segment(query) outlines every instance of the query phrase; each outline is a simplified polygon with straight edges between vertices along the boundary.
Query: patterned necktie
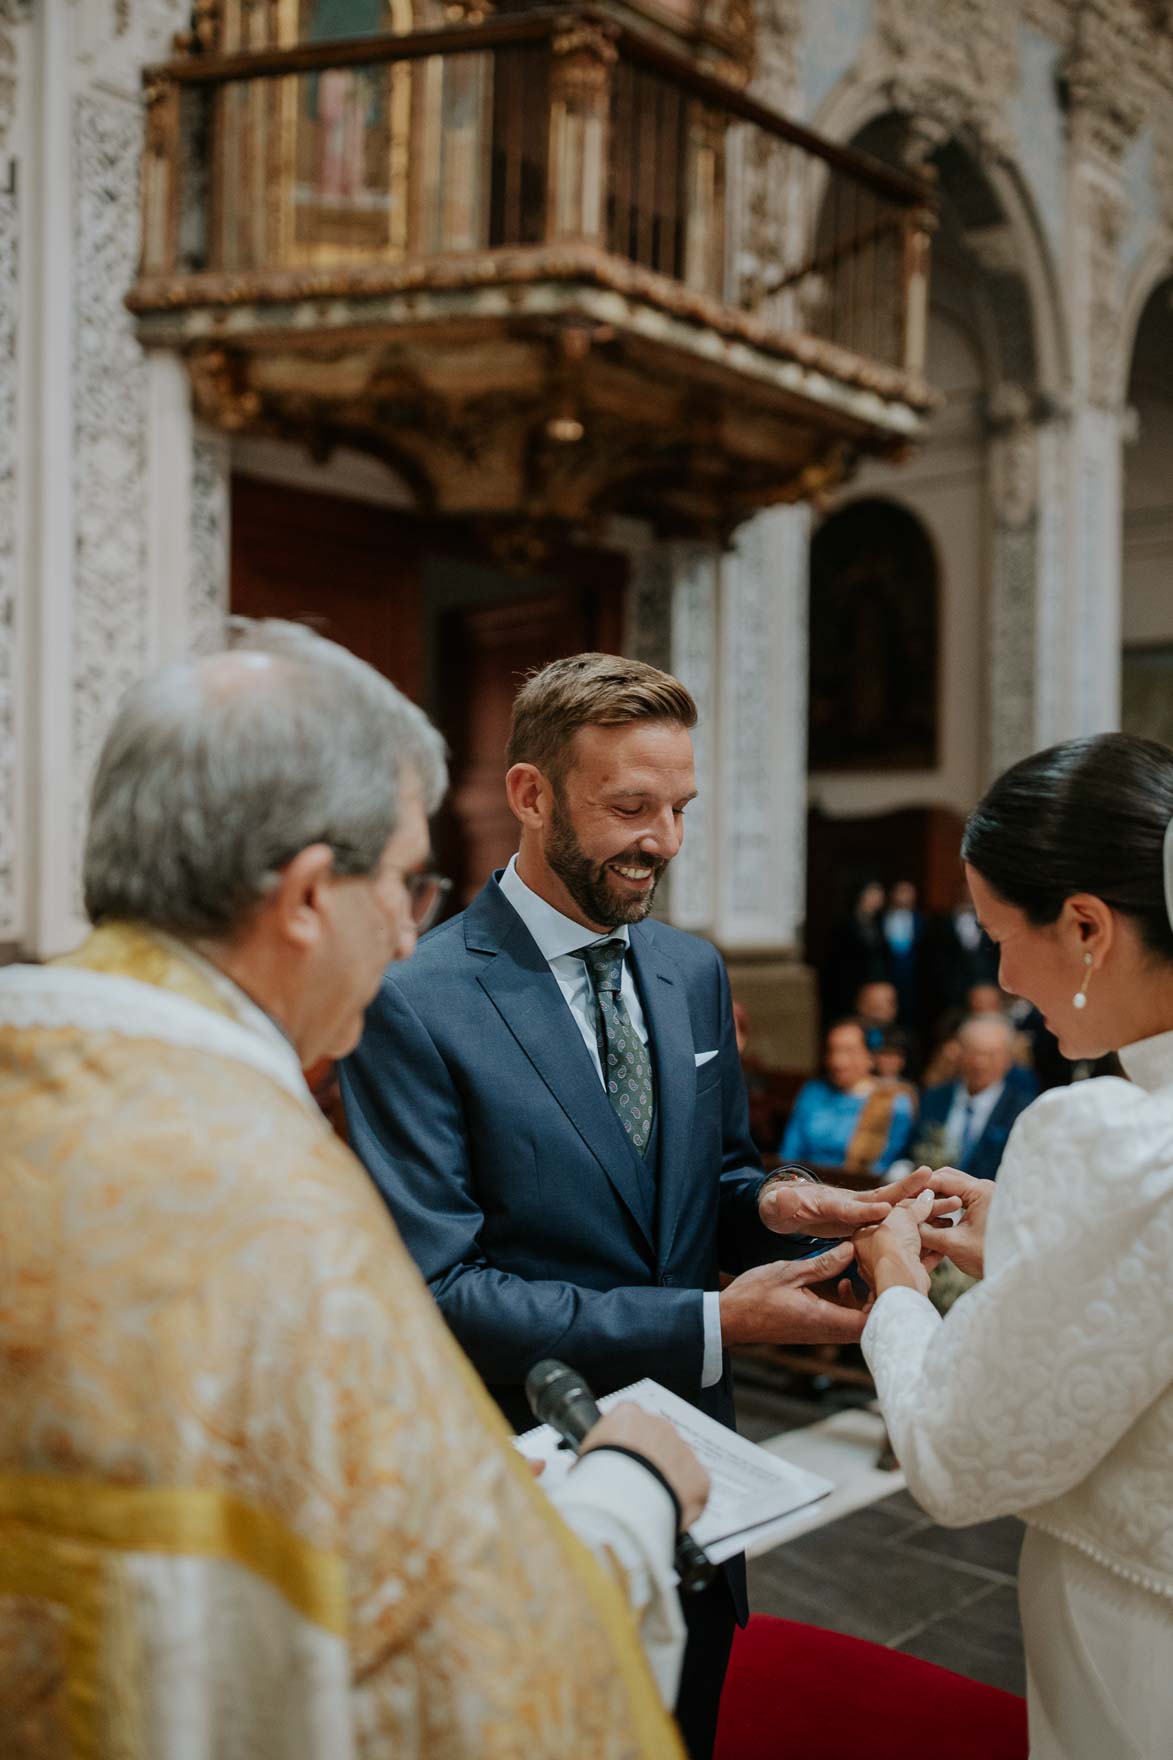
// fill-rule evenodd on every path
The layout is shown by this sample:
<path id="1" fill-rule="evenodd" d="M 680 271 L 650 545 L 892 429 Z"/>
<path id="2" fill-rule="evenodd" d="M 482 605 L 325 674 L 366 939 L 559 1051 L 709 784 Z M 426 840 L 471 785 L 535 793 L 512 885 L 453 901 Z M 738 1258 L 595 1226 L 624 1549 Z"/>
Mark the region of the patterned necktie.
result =
<path id="1" fill-rule="evenodd" d="M 649 1052 L 632 1023 L 620 995 L 626 945 L 621 939 L 613 939 L 576 951 L 585 963 L 596 999 L 596 1031 L 600 1060 L 608 1095 L 620 1121 L 638 1153 L 643 1154 L 651 1133 L 654 1103 L 653 1075 Z"/>

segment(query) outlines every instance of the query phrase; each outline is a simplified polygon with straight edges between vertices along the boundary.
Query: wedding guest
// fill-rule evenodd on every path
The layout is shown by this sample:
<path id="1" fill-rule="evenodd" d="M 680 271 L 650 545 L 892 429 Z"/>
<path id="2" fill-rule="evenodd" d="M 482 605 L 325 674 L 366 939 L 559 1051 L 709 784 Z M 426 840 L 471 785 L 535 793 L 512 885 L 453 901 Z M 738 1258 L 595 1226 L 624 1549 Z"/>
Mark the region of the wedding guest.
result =
<path id="1" fill-rule="evenodd" d="M 968 1017 L 958 1029 L 959 1063 L 957 1079 L 926 1089 L 921 1102 L 919 1123 L 911 1159 L 936 1166 L 944 1163 L 983 1179 L 995 1179 L 1013 1123 L 1038 1094 L 1037 1084 L 1028 1070 L 1015 1070 L 1016 1030 L 1007 1016 L 988 1014 Z"/>
<path id="2" fill-rule="evenodd" d="M 921 986 L 921 954 L 924 931 L 923 919 L 917 907 L 917 888 L 911 880 L 898 880 L 891 888 L 882 921 L 882 931 L 886 948 L 888 977 L 898 993 L 899 1019 L 905 1026 L 919 1025 L 922 1005 Z"/>
<path id="3" fill-rule="evenodd" d="M 1027 1657 L 1031 1760 L 1150 1760 L 1169 1753 L 1173 1665 L 1173 1150 L 1173 751 L 1154 742 L 1111 733 L 1055 746 L 1014 766 L 994 784 L 967 823 L 962 850 L 977 914 L 999 949 L 1001 983 L 1039 1006 L 1069 1059 L 1093 1059 L 1116 1048 L 1129 1079 L 1088 1079 L 1043 1094 L 1013 1128 L 997 1184 L 949 1171 L 936 1175 L 940 1199 L 921 1197 L 855 1239 L 858 1260 L 877 1297 L 862 1340 L 890 1434 L 911 1491 L 937 1522 L 960 1527 L 1014 1513 L 1028 1524 L 1018 1588 Z M 981 1279 L 942 1319 L 931 1306 L 922 1247 Z M 928 1216 L 950 1197 L 963 1208 L 959 1226 L 943 1230 Z"/>
<path id="4" fill-rule="evenodd" d="M 873 1052 L 879 1048 L 885 1033 L 899 1022 L 899 998 L 895 985 L 885 979 L 870 981 L 859 988 L 854 999 L 854 1015 L 862 1024 L 869 1047 Z"/>
<path id="5" fill-rule="evenodd" d="M 860 887 L 849 915 L 837 925 L 832 935 L 830 955 L 824 963 L 822 974 L 823 1005 L 826 1014 L 833 1016 L 852 1010 L 861 986 L 875 979 L 884 979 L 886 972 L 886 951 L 882 927 L 882 914 L 885 903 L 884 888 L 878 880 L 870 879 Z"/>
<path id="6" fill-rule="evenodd" d="M 824 1077 L 807 1082 L 799 1093 L 778 1150 L 783 1161 L 841 1166 L 852 1171 L 882 1173 L 905 1151 L 913 1125 L 913 1107 L 903 1085 L 883 1082 L 875 1076 L 862 1022 L 852 1017 L 833 1024 L 825 1038 Z"/>
<path id="7" fill-rule="evenodd" d="M 974 984 L 994 982 L 997 975 L 997 956 L 988 937 L 983 934 L 967 889 L 962 885 L 953 911 L 933 918 L 926 925 L 923 952 L 923 960 L 929 1018 L 934 1020 L 947 1009 L 965 1007 L 967 993 Z"/>
<path id="8" fill-rule="evenodd" d="M 884 1030 L 880 1043 L 873 1052 L 873 1066 L 875 1074 L 882 1079 L 899 1083 L 903 1082 L 909 1055 L 909 1036 L 901 1027 L 890 1027 Z"/>

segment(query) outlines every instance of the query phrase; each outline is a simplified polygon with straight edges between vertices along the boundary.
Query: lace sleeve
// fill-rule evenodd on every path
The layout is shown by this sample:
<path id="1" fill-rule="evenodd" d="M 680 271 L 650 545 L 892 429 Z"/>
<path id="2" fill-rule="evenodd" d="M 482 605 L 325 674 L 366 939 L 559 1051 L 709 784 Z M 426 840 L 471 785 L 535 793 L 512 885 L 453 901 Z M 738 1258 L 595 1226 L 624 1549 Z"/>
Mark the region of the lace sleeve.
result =
<path id="1" fill-rule="evenodd" d="M 1083 1480 L 1173 1379 L 1173 1299 L 1167 1269 L 1173 1246 L 1173 1153 L 1166 1107 L 1156 1117 L 1139 1092 L 1115 1080 L 1043 1097 L 1022 1119 L 1011 1140 L 990 1217 L 984 1282 L 959 1299 L 943 1322 L 916 1292 L 892 1289 L 878 1300 L 862 1341 L 896 1452 L 915 1496 L 938 1521 L 956 1527 L 1031 1508 L 1061 1495 Z"/>

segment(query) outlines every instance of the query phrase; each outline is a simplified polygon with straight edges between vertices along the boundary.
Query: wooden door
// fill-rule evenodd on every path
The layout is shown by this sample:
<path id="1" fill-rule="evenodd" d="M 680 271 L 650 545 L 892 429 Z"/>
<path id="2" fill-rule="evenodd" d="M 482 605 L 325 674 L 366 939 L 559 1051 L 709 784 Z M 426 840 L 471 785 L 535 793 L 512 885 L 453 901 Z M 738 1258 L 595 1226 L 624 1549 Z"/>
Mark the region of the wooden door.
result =
<path id="1" fill-rule="evenodd" d="M 411 519 L 393 509 L 236 475 L 232 480 L 231 609 L 240 615 L 312 621 L 317 629 L 373 665 L 416 701 L 424 688 L 424 640 L 419 529 Z"/>
<path id="2" fill-rule="evenodd" d="M 505 751 L 514 697 L 528 672 L 557 658 L 595 648 L 613 652 L 618 645 L 619 584 L 613 581 L 590 588 L 558 589 L 487 606 L 452 609 L 441 618 L 438 629 L 437 712 L 452 749 L 452 788 L 447 809 L 437 822 L 435 837 L 438 859 L 454 881 L 454 908 L 464 908 L 494 869 L 504 865 L 517 846 L 517 828 L 504 795 Z"/>

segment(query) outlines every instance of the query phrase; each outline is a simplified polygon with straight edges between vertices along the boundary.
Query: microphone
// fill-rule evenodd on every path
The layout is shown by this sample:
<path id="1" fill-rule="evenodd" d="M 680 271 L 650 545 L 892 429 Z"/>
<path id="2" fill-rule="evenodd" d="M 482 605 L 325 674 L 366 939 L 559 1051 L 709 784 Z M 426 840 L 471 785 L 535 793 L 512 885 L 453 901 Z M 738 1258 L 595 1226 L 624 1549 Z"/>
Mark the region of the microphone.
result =
<path id="1" fill-rule="evenodd" d="M 585 1380 L 565 1364 L 555 1359 L 544 1359 L 535 1365 L 526 1376 L 525 1391 L 529 1405 L 538 1422 L 549 1426 L 578 1454 L 587 1434 L 600 1419 L 601 1413 Z M 707 1587 L 715 1579 L 716 1567 L 688 1532 L 683 1530 L 676 1539 L 675 1564 L 682 1592 L 695 1593 Z"/>

